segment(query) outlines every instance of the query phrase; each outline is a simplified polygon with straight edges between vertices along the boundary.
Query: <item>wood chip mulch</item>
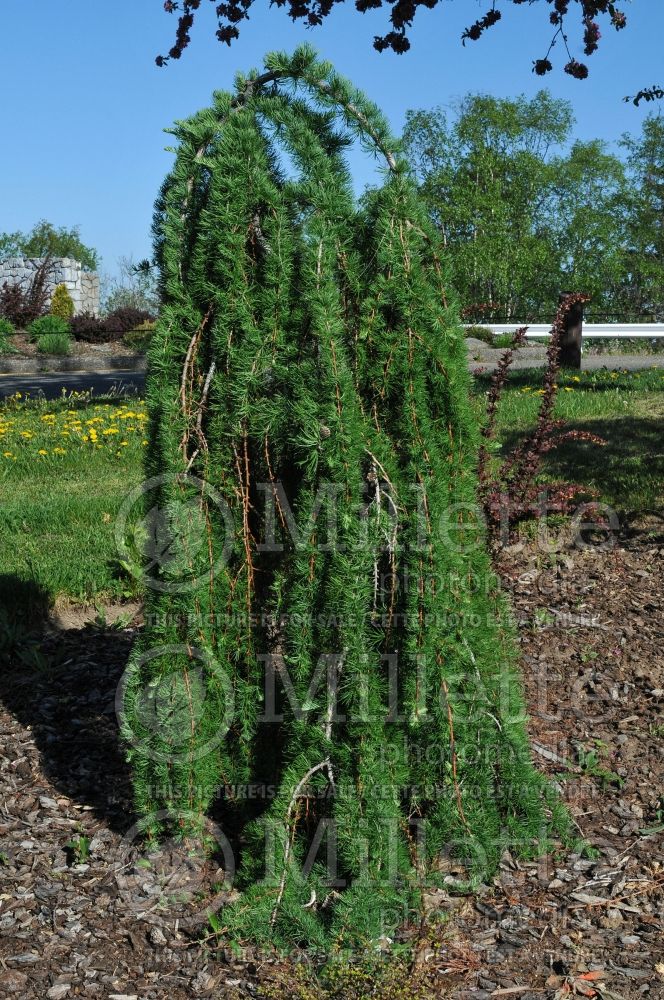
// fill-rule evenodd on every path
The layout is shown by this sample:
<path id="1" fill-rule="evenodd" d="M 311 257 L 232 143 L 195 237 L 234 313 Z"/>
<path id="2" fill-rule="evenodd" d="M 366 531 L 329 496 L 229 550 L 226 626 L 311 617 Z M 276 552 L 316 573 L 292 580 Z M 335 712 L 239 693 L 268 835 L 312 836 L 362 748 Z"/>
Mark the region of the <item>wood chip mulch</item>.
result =
<path id="1" fill-rule="evenodd" d="M 82 361 L 89 360 L 93 361 L 118 356 L 126 357 L 135 355 L 139 357 L 140 353 L 129 347 L 120 339 L 104 343 L 90 343 L 83 341 L 74 341 L 72 345 L 70 355 Z M 9 338 L 9 342 L 14 351 L 6 358 L 16 360 L 27 358 L 43 358 L 48 356 L 38 353 L 36 342 L 28 334 L 18 333 Z"/>
<path id="2" fill-rule="evenodd" d="M 2 664 L 0 719 L 0 996 L 57 1000 L 75 996 L 115 1000 L 182 1000 L 194 997 L 447 996 L 456 1000 L 556 1000 L 583 996 L 607 1000 L 664 998 L 664 535 L 661 522 L 630 527 L 609 548 L 571 546 L 548 552 L 534 542 L 498 553 L 496 563 L 518 617 L 535 764 L 558 782 L 579 831 L 579 848 L 527 864 L 505 853 L 497 877 L 472 898 L 441 892 L 431 904 L 450 912 L 441 930 L 418 941 L 415 959 L 402 986 L 325 994 L 294 985 L 293 967 L 271 956 L 233 957 L 211 941 L 201 945 L 190 932 L 186 908 L 169 914 L 160 905 L 164 873 L 185 867 L 181 858 L 151 856 L 142 866 L 126 836 L 133 824 L 127 768 L 117 742 L 114 694 L 139 627 L 49 629 L 21 660 Z M 187 875 L 208 892 L 216 877 L 192 863 Z M 90 847 L 86 857 L 75 851 L 81 835 Z M 593 846 L 597 856 L 589 856 L 581 841 Z"/>

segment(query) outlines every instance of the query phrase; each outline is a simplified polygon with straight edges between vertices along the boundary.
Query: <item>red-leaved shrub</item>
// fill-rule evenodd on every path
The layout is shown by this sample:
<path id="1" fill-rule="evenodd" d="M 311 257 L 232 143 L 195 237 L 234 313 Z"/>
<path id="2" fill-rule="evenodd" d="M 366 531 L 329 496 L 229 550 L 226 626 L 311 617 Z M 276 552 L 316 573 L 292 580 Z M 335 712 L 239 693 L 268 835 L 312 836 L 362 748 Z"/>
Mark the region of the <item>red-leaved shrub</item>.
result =
<path id="1" fill-rule="evenodd" d="M 482 431 L 484 441 L 480 449 L 478 470 L 480 495 L 483 502 L 490 532 L 495 536 L 501 527 L 509 530 L 520 521 L 536 515 L 540 509 L 540 499 L 545 493 L 547 513 L 570 513 L 579 495 L 593 496 L 597 493 L 584 485 L 572 483 L 543 483 L 538 481 L 545 454 L 567 441 L 584 440 L 600 446 L 606 444 L 605 440 L 589 432 L 577 430 L 563 431 L 564 421 L 552 417 L 558 389 L 557 380 L 560 368 L 560 348 L 568 311 L 577 304 L 588 300 L 589 296 L 576 292 L 561 300 L 551 331 L 539 410 L 534 428 L 504 459 L 496 471 L 491 468 L 489 442 L 495 438 L 497 409 L 506 384 L 515 349 L 523 343 L 527 327 L 519 329 L 510 348 L 505 351 L 492 378 L 487 400 L 487 419 Z"/>
<path id="2" fill-rule="evenodd" d="M 45 314 L 48 300 L 48 292 L 47 279 L 51 264 L 51 260 L 47 256 L 35 271 L 32 280 L 26 288 L 5 282 L 0 290 L 0 316 L 6 318 L 18 329 L 25 329 L 35 320 Z"/>
<path id="3" fill-rule="evenodd" d="M 89 313 L 83 313 L 74 317 L 71 322 L 71 330 L 75 339 L 93 343 L 106 343 L 121 340 L 124 335 L 152 319 L 148 312 L 130 307 L 123 307 L 113 311 L 107 316 L 101 319 Z"/>

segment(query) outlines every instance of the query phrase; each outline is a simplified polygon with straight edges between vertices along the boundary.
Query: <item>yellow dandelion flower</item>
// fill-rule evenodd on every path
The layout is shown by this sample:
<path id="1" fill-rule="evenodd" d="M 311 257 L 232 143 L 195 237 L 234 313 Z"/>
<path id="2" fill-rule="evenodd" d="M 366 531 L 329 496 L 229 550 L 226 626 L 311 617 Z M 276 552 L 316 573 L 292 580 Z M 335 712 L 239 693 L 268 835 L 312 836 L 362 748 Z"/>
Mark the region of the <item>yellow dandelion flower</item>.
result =
<path id="1" fill-rule="evenodd" d="M 119 429 L 115 427 L 111 427 L 106 429 L 102 432 L 104 436 L 119 434 Z"/>
<path id="2" fill-rule="evenodd" d="M 38 454 L 44 456 L 48 454 L 47 450 L 43 449 L 38 450 Z"/>
<path id="3" fill-rule="evenodd" d="M 10 451 L 6 451 L 3 453 L 3 457 L 7 458 L 11 458 L 13 457 L 13 453 Z"/>
<path id="4" fill-rule="evenodd" d="M 57 447 L 53 449 L 53 453 L 56 454 L 60 455 L 64 455 L 66 454 L 66 450 L 60 447 Z"/>

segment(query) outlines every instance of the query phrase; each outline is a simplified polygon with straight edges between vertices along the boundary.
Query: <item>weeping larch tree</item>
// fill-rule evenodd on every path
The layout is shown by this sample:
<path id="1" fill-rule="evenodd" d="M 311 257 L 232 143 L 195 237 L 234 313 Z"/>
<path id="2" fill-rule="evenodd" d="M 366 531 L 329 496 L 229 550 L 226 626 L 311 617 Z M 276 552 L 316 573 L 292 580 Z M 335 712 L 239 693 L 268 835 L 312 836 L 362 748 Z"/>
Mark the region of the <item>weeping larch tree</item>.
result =
<path id="1" fill-rule="evenodd" d="M 477 420 L 471 405 L 466 352 L 437 237 L 381 112 L 306 46 L 291 55 L 271 54 L 263 72 L 237 77 L 235 93 L 216 92 L 213 106 L 174 126 L 176 160 L 156 206 L 155 231 L 164 305 L 149 359 L 148 402 L 151 424 L 146 473 L 157 480 L 175 557 L 152 579 L 144 635 L 128 669 L 123 727 L 133 768 L 137 808 L 156 837 L 174 816 L 185 834 L 226 788 L 221 809 L 240 836 L 239 900 L 224 908 L 222 923 L 230 934 L 279 943 L 361 945 L 385 932 L 409 904 L 416 912 L 423 887 L 445 877 L 444 858 L 456 857 L 468 884 L 488 876 L 506 846 L 526 854 L 544 848 L 550 832 L 565 825 L 561 811 L 530 759 L 513 629 L 491 571 L 476 499 Z M 344 153 L 357 140 L 382 162 L 382 183 L 356 201 Z M 232 790 L 249 784 L 275 789 L 260 806 Z M 183 565 L 194 582 L 188 590 L 177 587 Z M 325 861 L 332 852 L 337 866 L 333 881 Z M 276 692 L 275 715 L 268 711 L 269 691 Z M 148 701 L 160 724 L 149 724 Z"/>

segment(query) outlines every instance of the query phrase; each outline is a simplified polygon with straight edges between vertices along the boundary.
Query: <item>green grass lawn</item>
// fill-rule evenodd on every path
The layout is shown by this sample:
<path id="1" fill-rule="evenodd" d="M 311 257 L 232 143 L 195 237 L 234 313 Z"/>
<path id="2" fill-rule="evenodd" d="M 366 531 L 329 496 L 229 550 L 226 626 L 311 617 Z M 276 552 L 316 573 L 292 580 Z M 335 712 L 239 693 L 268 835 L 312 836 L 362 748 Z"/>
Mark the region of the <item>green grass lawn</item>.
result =
<path id="1" fill-rule="evenodd" d="M 121 568 L 114 538 L 115 519 L 125 497 L 141 481 L 147 416 L 141 400 L 91 402 L 83 396 L 55 402 L 33 402 L 15 398 L 0 405 L 0 601 L 13 602 L 31 586 L 51 602 L 62 596 L 73 601 L 93 603 L 135 595 L 139 587 Z M 608 440 L 605 448 L 583 442 L 571 442 L 546 456 L 545 477 L 578 482 L 598 490 L 601 499 L 623 512 L 664 509 L 664 372 L 653 370 L 637 373 L 601 372 L 561 375 L 555 415 L 566 419 L 570 428 L 589 430 Z M 514 372 L 504 394 L 499 413 L 499 435 L 506 451 L 532 426 L 538 409 L 542 371 Z M 489 380 L 483 376 L 474 383 L 478 413 L 482 413 Z"/>
<path id="2" fill-rule="evenodd" d="M 580 483 L 599 491 L 599 499 L 622 512 L 631 513 L 664 508 L 664 372 L 656 369 L 641 372 L 601 371 L 561 374 L 554 416 L 565 420 L 567 429 L 589 431 L 605 439 L 607 444 L 603 447 L 580 441 L 569 442 L 545 456 L 543 467 L 544 478 Z M 533 426 L 540 402 L 542 370 L 513 372 L 502 400 L 498 417 L 498 432 L 504 451 L 509 450 Z M 477 380 L 478 412 L 482 412 L 482 398 L 490 380 L 485 377 Z"/>
<path id="3" fill-rule="evenodd" d="M 135 587 L 119 567 L 113 532 L 115 517 L 127 492 L 141 480 L 141 461 L 146 442 L 146 413 L 140 401 L 90 403 L 83 398 L 37 403 L 14 398 L 0 407 L 0 597 L 10 598 L 17 580 L 30 581 L 47 592 L 51 601 L 60 595 L 82 602 L 125 596 Z"/>

